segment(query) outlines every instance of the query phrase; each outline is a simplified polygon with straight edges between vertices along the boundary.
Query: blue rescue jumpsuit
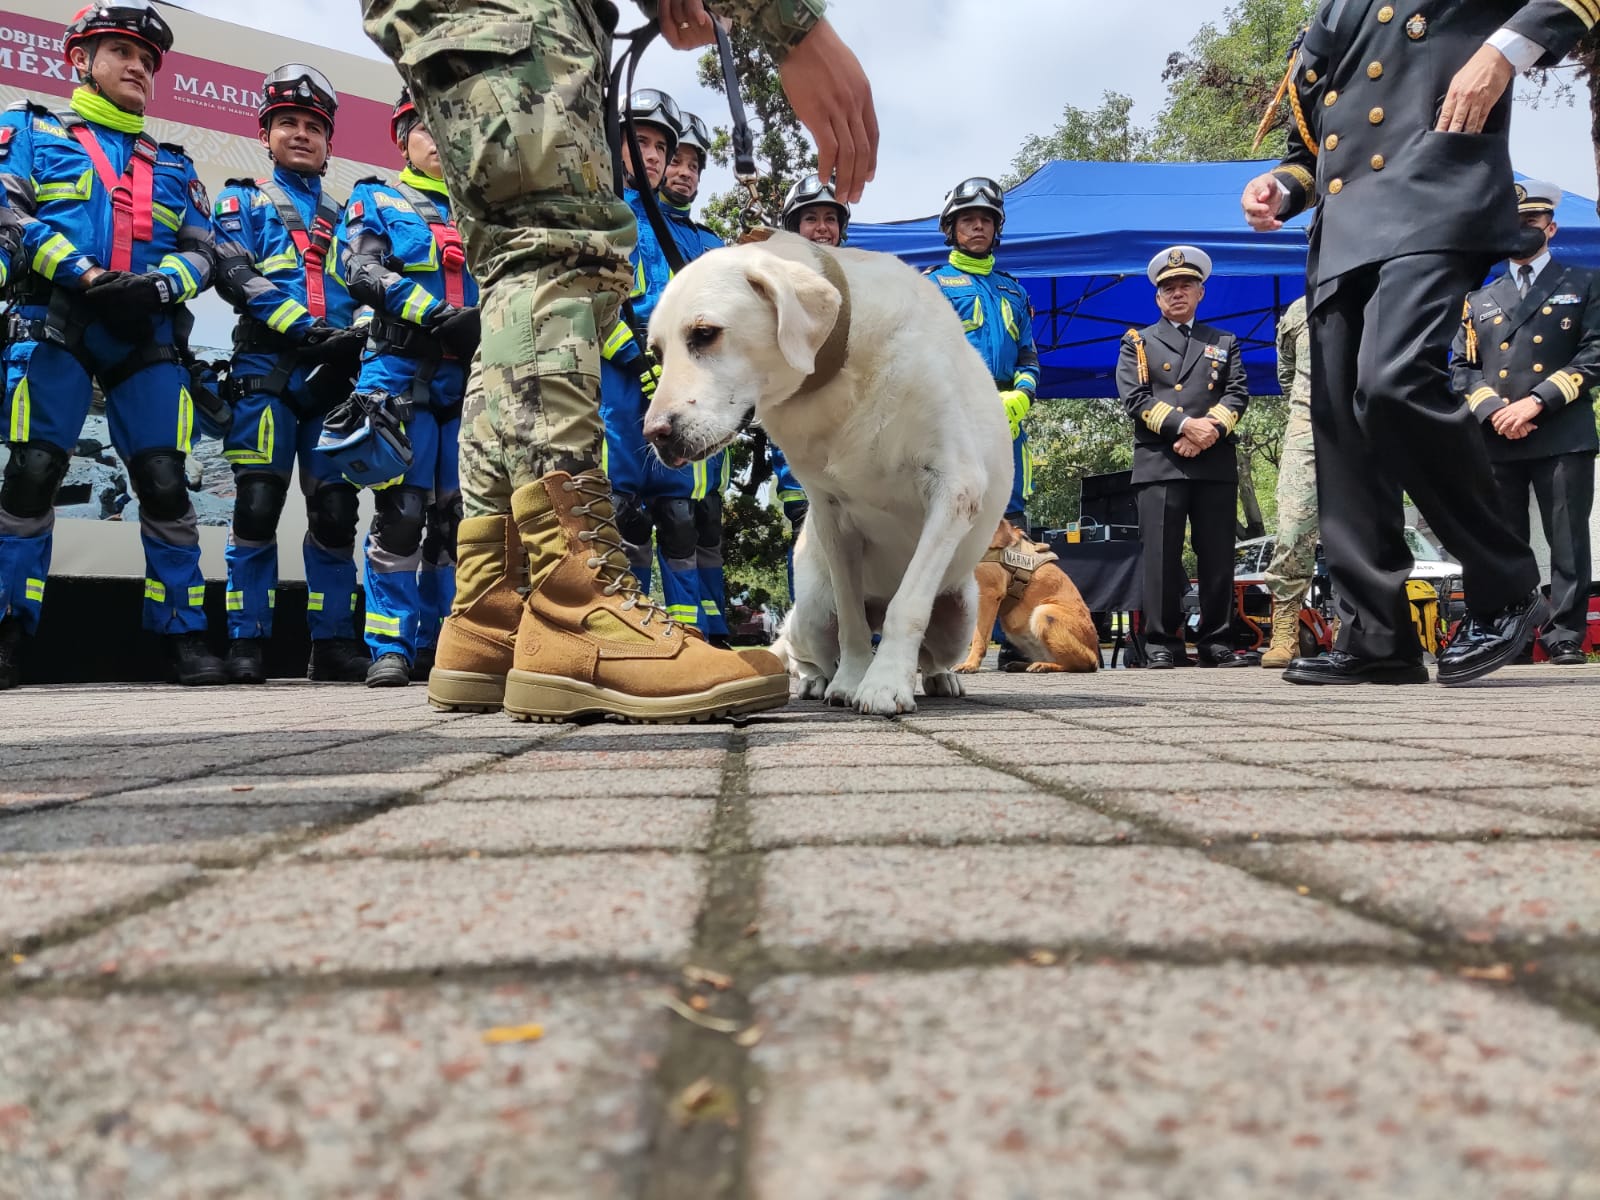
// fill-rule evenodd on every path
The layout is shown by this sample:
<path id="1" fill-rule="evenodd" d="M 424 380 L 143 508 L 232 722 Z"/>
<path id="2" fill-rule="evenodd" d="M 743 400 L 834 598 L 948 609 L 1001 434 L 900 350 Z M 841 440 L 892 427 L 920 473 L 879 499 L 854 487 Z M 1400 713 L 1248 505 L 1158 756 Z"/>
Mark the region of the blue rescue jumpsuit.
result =
<path id="1" fill-rule="evenodd" d="M 321 178 L 277 167 L 268 181 L 231 180 L 216 198 L 214 223 L 218 255 L 217 290 L 240 313 L 230 377 L 237 396 L 223 455 L 233 464 L 238 494 L 227 551 L 228 579 L 226 598 L 230 639 L 271 637 L 278 570 L 277 524 L 296 463 L 307 508 L 308 530 L 303 545 L 309 627 L 313 640 L 353 638 L 357 596 L 354 550 L 358 493 L 314 450 L 327 409 L 345 397 L 307 380 L 318 364 L 299 361 L 297 354 L 320 317 L 328 326 L 350 326 L 355 306 L 338 274 L 337 258 L 331 244 L 343 207 L 324 198 Z M 326 253 L 320 274 L 324 312 L 311 313 L 306 261 L 277 206 L 279 198 L 293 205 L 306 236 Z M 320 369 L 338 375 L 337 365 L 330 362 Z M 320 205 L 327 232 L 317 219 Z"/>
<path id="2" fill-rule="evenodd" d="M 434 644 L 453 597 L 456 531 L 461 515 L 458 437 L 468 362 L 448 355 L 430 329 L 458 309 L 447 301 L 449 278 L 456 274 L 462 287 L 461 309 L 478 305 L 478 283 L 430 227 L 423 204 L 431 206 L 458 248 L 445 184 L 407 167 L 395 186 L 374 178 L 360 181 L 350 197 L 340 238 L 342 277 L 355 300 L 374 309 L 372 336 L 362 360 L 356 392 L 385 395 L 402 413 L 413 456 L 411 466 L 397 483 L 376 489 L 376 515 L 365 546 L 366 640 L 374 659 L 393 651 L 414 664 L 418 648 Z M 424 562 L 424 549 L 436 557 Z"/>
<path id="3" fill-rule="evenodd" d="M 1026 292 L 1016 278 L 995 269 L 993 254 L 979 260 L 954 249 L 946 263 L 928 272 L 960 315 L 968 340 L 981 355 L 999 391 L 1020 390 L 1031 400 L 1037 392 L 1039 361 L 1032 329 L 1032 308 Z M 1014 478 L 1005 518 L 1027 530 L 1026 503 L 1033 493 L 1033 462 L 1025 429 L 1019 431 L 1014 440 Z"/>
<path id="4" fill-rule="evenodd" d="M 186 152 L 143 135 L 143 119 L 117 109 L 96 93 L 81 87 L 61 114 L 25 101 L 0 114 L 0 180 L 23 228 L 5 363 L 5 407 L 0 427 L 12 453 L 0 499 L 0 611 L 20 617 L 25 633 L 36 630 L 50 561 L 54 520 L 53 499 L 91 406 L 93 376 L 103 386 L 112 443 L 127 466 L 138 509 L 145 563 L 143 626 L 160 634 L 183 634 L 205 630 L 203 581 L 195 511 L 185 485 L 183 459 L 191 447 L 196 421 L 186 368 L 177 349 L 193 321 L 183 304 L 211 284 L 215 262 L 210 202 Z M 115 265 L 112 194 L 81 137 L 91 139 L 103 155 L 114 186 L 133 194 L 130 274 L 160 273 L 170 290 L 171 303 L 147 316 L 123 312 L 115 332 L 82 293 L 87 272 Z M 148 163 L 151 181 L 148 212 L 137 185 Z"/>

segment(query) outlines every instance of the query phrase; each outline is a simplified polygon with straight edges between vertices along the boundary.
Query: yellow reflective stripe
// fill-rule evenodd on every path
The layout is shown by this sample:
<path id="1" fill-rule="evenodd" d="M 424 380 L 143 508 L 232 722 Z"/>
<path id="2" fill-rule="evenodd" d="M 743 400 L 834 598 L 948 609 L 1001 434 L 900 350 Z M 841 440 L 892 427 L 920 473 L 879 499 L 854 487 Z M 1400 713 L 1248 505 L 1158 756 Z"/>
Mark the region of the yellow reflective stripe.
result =
<path id="1" fill-rule="evenodd" d="M 421 324 L 425 313 L 433 302 L 433 298 L 427 290 L 418 285 L 414 285 L 410 296 L 403 306 L 400 315 L 401 319 L 416 324 Z"/>
<path id="2" fill-rule="evenodd" d="M 35 183 L 35 196 L 38 203 L 60 200 L 89 200 L 92 190 L 92 168 L 84 171 L 75 181 L 50 181 L 42 183 Z"/>
<path id="3" fill-rule="evenodd" d="M 642 297 L 646 291 L 646 282 L 641 259 L 635 266 L 635 278 L 630 298 Z"/>
<path id="4" fill-rule="evenodd" d="M 721 492 L 726 492 L 729 488 L 731 484 L 732 458 L 731 454 L 725 452 L 723 457 L 720 487 Z"/>
<path id="5" fill-rule="evenodd" d="M 786 502 L 797 501 L 806 499 L 803 489 L 795 488 L 797 489 L 780 489 L 777 494 L 777 498 L 780 503 Z"/>
<path id="6" fill-rule="evenodd" d="M 420 262 L 406 264 L 403 268 L 403 272 L 428 272 L 438 269 L 439 265 L 437 242 L 430 237 L 428 258 Z"/>
<path id="7" fill-rule="evenodd" d="M 397 616 L 387 616 L 373 612 L 368 612 L 366 616 L 365 629 L 366 633 L 399 637 L 401 619 Z"/>
<path id="8" fill-rule="evenodd" d="M 164 602 L 166 598 L 165 588 L 163 582 L 146 577 L 144 589 L 144 598 L 158 602 Z"/>
<path id="9" fill-rule="evenodd" d="M 1022 458 L 1023 470 L 1022 493 L 1024 499 L 1029 499 L 1034 492 L 1033 476 L 1034 472 L 1034 460 L 1030 444 L 1024 443 L 1022 447 Z"/>
<path id="10" fill-rule="evenodd" d="M 632 331 L 625 323 L 619 322 L 613 331 L 607 338 L 602 348 L 602 357 L 608 361 L 629 344 L 633 339 Z"/>
<path id="11" fill-rule="evenodd" d="M 181 212 L 157 203 L 152 204 L 152 215 L 154 219 L 174 231 L 180 230 L 181 225 Z"/>
<path id="12" fill-rule="evenodd" d="M 55 272 L 68 255 L 73 251 L 73 246 L 67 239 L 58 234 L 53 234 L 40 246 L 33 259 L 32 266 L 35 272 L 49 279 L 54 279 Z"/>
<path id="13" fill-rule="evenodd" d="M 275 591 L 270 591 L 267 596 L 269 608 L 275 608 L 276 595 Z"/>
<path id="14" fill-rule="evenodd" d="M 324 593 L 318 592 L 308 592 L 307 612 L 321 612 L 324 608 Z"/>
<path id="15" fill-rule="evenodd" d="M 352 615 L 356 610 L 358 597 L 353 593 L 350 595 L 349 608 Z"/>
<path id="16" fill-rule="evenodd" d="M 187 388 L 180 388 L 178 407 L 175 447 L 184 454 L 188 454 L 192 447 L 194 420 L 194 407 L 191 395 Z"/>
<path id="17" fill-rule="evenodd" d="M 188 599 L 190 607 L 197 607 L 203 605 L 205 597 L 205 584 L 189 586 L 188 593 Z"/>
<path id="18" fill-rule="evenodd" d="M 609 480 L 609 458 L 608 441 L 602 438 L 601 447 L 600 464 L 601 474 L 606 476 Z"/>
<path id="19" fill-rule="evenodd" d="M 191 266 L 180 254 L 168 254 L 162 258 L 158 266 L 161 270 L 169 270 L 177 275 L 182 285 L 182 290 L 178 299 L 182 302 L 192 298 L 199 293 L 200 283 Z"/>
<path id="20" fill-rule="evenodd" d="M 704 599 L 702 602 L 702 609 L 709 615 L 715 616 L 720 615 L 720 611 L 715 601 L 711 599 Z"/>
<path id="21" fill-rule="evenodd" d="M 1001 304 L 1001 314 L 1004 327 L 1014 340 L 1020 340 L 1020 335 L 1011 306 L 1008 299 L 1002 297 Z"/>
<path id="22" fill-rule="evenodd" d="M 26 578 L 24 584 L 24 598 L 29 601 L 42 602 L 45 588 L 45 580 L 38 578 Z"/>
<path id="23" fill-rule="evenodd" d="M 973 315 L 971 319 L 963 321 L 963 329 L 967 332 L 972 332 L 982 327 L 984 320 L 980 297 L 974 297 Z"/>
<path id="24" fill-rule="evenodd" d="M 229 590 L 225 594 L 225 603 L 227 611 L 243 611 L 245 598 L 242 591 Z"/>
<path id="25" fill-rule="evenodd" d="M 256 465 L 271 464 L 275 446 L 275 420 L 272 407 L 268 405 L 262 411 L 258 426 L 257 446 L 253 449 L 224 450 L 224 458 L 238 465 Z"/>
<path id="26" fill-rule="evenodd" d="M 28 441 L 30 436 L 31 414 L 31 398 L 28 378 L 24 377 L 18 384 L 12 397 L 9 432 L 9 439 L 13 444 Z"/>
<path id="27" fill-rule="evenodd" d="M 292 298 L 284 301 L 274 310 L 267 320 L 268 327 L 279 333 L 286 333 L 301 316 L 310 317 L 309 310 Z"/>
<path id="28" fill-rule="evenodd" d="M 300 265 L 300 259 L 297 251 L 293 247 L 282 253 L 270 256 L 255 263 L 256 268 L 263 276 L 276 270 L 287 269 L 298 269 Z"/>
<path id="29" fill-rule="evenodd" d="M 706 464 L 703 459 L 692 463 L 692 477 L 693 481 L 691 499 L 700 499 L 706 496 L 708 484 L 708 473 Z"/>
<path id="30" fill-rule="evenodd" d="M 669 615 L 675 620 L 685 624 L 693 624 L 698 620 L 695 605 L 689 604 L 687 605 L 669 605 L 667 609 Z"/>

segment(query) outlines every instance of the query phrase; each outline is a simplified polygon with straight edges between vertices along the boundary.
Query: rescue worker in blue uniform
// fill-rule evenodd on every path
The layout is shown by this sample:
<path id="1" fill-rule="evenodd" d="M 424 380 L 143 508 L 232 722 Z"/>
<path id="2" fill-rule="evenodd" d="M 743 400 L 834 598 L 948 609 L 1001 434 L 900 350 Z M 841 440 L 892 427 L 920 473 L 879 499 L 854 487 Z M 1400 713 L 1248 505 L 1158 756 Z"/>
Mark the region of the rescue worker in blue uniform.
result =
<path id="1" fill-rule="evenodd" d="M 648 461 L 656 487 L 648 489 L 652 495 L 683 495 L 685 486 L 692 502 L 696 538 L 695 563 L 699 594 L 699 626 L 713 644 L 727 647 L 726 586 L 724 571 L 723 504 L 731 479 L 731 456 L 725 451 L 673 471 L 655 458 Z M 685 111 L 681 113 L 680 137 L 658 193 L 663 213 L 685 263 L 725 244 L 711 229 L 693 220 L 690 209 L 698 194 L 701 177 L 708 160 L 711 138 L 709 129 L 698 115 Z M 670 569 L 663 553 L 663 571 Z"/>
<path id="2" fill-rule="evenodd" d="M 645 591 L 650 587 L 652 533 L 657 541 L 662 562 L 662 592 L 669 615 L 683 624 L 698 625 L 701 611 L 692 482 L 686 485 L 650 451 L 642 435 L 642 421 L 660 371 L 644 344 L 649 318 L 671 276 L 670 264 L 650 222 L 639 186 L 660 189 L 681 137 L 681 112 L 670 96 L 655 89 L 640 89 L 629 96 L 628 107 L 643 161 L 634 164 L 631 147 L 624 140 L 625 200 L 634 212 L 639 238 L 630 259 L 634 282 L 616 326 L 608 332 L 602 346 L 601 407 L 605 430 L 604 467 L 611 481 L 617 518 L 631 569 Z"/>
<path id="3" fill-rule="evenodd" d="M 851 211 L 849 204 L 838 199 L 831 182 L 825 182 L 815 172 L 796 182 L 787 193 L 780 214 L 782 227 L 819 245 L 841 246 L 846 240 Z M 794 600 L 793 548 L 809 509 L 809 503 L 802 486 L 789 468 L 782 450 L 769 441 L 768 458 L 772 470 L 775 495 L 791 527 L 786 566 L 791 599 Z"/>
<path id="4" fill-rule="evenodd" d="M 998 183 L 983 176 L 962 181 L 945 196 L 939 225 L 951 250 L 947 263 L 928 272 L 960 315 L 968 339 L 988 366 L 1003 403 L 1013 437 L 1014 478 L 1004 519 L 1026 532 L 1028 528 L 1026 505 L 1033 492 L 1033 463 L 1023 422 L 1030 413 L 1038 384 L 1039 360 L 1032 330 L 1032 306 L 1019 280 L 995 268 L 994 250 L 1005 222 L 1004 193 Z M 1015 653 L 995 626 L 1001 643 L 1001 669 L 1028 661 Z"/>
<path id="5" fill-rule="evenodd" d="M 196 414 L 185 357 L 192 318 L 184 304 L 211 284 L 215 263 L 210 202 L 189 157 L 180 147 L 157 143 L 143 132 L 145 111 L 161 61 L 172 45 L 172 31 L 148 0 L 94 3 L 80 10 L 65 30 L 64 51 L 80 84 L 60 113 L 26 100 L 0 115 L 0 178 L 23 229 L 11 299 L 4 424 L 10 454 L 0 491 L 0 600 L 12 640 L 37 628 L 51 552 L 55 496 L 88 412 L 95 378 L 106 395 L 111 439 L 128 469 L 138 508 L 145 562 L 143 626 L 161 636 L 171 678 L 188 686 L 225 683 L 224 664 L 207 649 L 197 522 L 185 481 L 185 458 L 194 437 Z M 0 686 L 16 683 L 13 670 Z"/>
<path id="6" fill-rule="evenodd" d="M 265 77 L 259 111 L 260 138 L 274 167 L 268 179 L 230 180 L 216 198 L 214 221 L 218 257 L 217 290 L 239 312 L 228 389 L 233 399 L 233 418 L 223 453 L 235 469 L 236 499 L 227 553 L 228 678 L 237 683 L 264 683 L 278 577 L 277 527 L 289 491 L 291 472 L 297 463 L 309 524 L 303 547 L 311 647 L 309 677 L 314 680 L 363 681 L 371 658 L 353 632 L 357 592 L 354 552 L 358 491 L 314 451 L 325 411 L 348 396 L 365 333 L 349 330 L 354 307 L 331 251 L 343 205 L 322 188 L 334 131 L 338 97 L 323 73 L 303 64 L 287 64 Z"/>
<path id="7" fill-rule="evenodd" d="M 434 552 L 453 556 L 461 508 L 457 441 L 467 372 L 479 337 L 478 285 L 467 269 L 436 146 L 405 91 L 391 116 L 391 136 L 407 161 L 395 185 L 372 177 L 359 182 L 349 201 L 340 240 L 340 268 L 352 298 L 374 310 L 369 341 L 351 401 L 327 420 L 320 445 L 349 479 L 375 488 L 376 513 L 365 545 L 366 641 L 373 658 L 366 677 L 367 686 L 405 686 L 414 675 L 421 623 L 428 621 L 434 634 L 450 602 L 436 597 L 425 615 L 420 576 L 430 525 L 436 530 Z M 338 450 L 346 411 L 387 411 L 398 418 L 409 446 L 409 461 L 387 478 L 354 473 L 357 460 Z M 454 574 L 431 563 L 435 577 Z"/>

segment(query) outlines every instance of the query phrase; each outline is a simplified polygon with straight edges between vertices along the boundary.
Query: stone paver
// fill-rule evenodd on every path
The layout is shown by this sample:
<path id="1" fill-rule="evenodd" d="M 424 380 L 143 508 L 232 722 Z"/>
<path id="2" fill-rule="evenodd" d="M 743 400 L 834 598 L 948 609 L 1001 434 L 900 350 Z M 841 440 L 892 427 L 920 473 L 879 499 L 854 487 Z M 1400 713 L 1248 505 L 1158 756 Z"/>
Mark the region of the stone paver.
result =
<path id="1" fill-rule="evenodd" d="M 1087 1200 L 1109 1197 L 1228 1197 L 1232 1200 L 1380 1200 L 1494 1196 L 1593 1196 L 1600 1145 L 1600 1044 L 1591 1031 L 1507 993 L 1418 970 L 1131 965 L 778 979 L 757 991 L 757 1007 L 771 1031 L 752 1054 L 765 1079 L 750 1170 L 765 1200 L 800 1200 L 811 1196 L 974 1197 Z"/>
<path id="2" fill-rule="evenodd" d="M 514 962 L 541 963 L 602 960 L 671 961 L 686 953 L 701 883 L 695 860 L 681 856 L 641 854 L 516 860 L 360 861 L 275 867 L 233 879 L 218 879 L 213 886 L 170 907 L 127 920 L 97 935 L 30 959 L 30 968 L 40 976 L 116 972 L 129 979 L 201 970 L 243 976 L 350 971 L 401 971 Z"/>
<path id="3" fill-rule="evenodd" d="M 552 850 L 702 849 L 710 831 L 712 800 L 650 797 L 498 801 L 427 804 L 396 809 L 306 847 L 302 854 L 319 857 L 391 855 L 451 855 L 474 852 L 505 855 Z"/>
<path id="4" fill-rule="evenodd" d="M 18 947 L 83 919 L 154 895 L 195 878 L 197 871 L 188 865 L 118 865 L 75 863 L 31 863 L 0 867 L 0 947 Z"/>
<path id="5" fill-rule="evenodd" d="M 797 849 L 774 852 L 767 860 L 762 922 L 762 938 L 773 947 L 841 953 L 970 942 L 1026 943 L 1103 942 L 1127 949 L 1216 947 L 1229 950 L 1288 945 L 1399 945 L 1402 940 L 1389 931 L 1324 905 L 1256 881 L 1193 851 L 1164 847 L 1087 848 L 1018 846 L 929 849 L 896 847 Z"/>
<path id="6" fill-rule="evenodd" d="M 35 1200 L 63 1197 L 183 1196 L 195 1200 L 284 1197 L 306 1200 L 512 1196 L 590 1200 L 632 1196 L 645 1150 L 649 1099 L 639 1063 L 660 1054 L 666 1036 L 665 1011 L 627 984 L 428 988 L 276 996 L 255 994 L 15 1000 L 0 1023 L 0 1197 Z M 538 1040 L 486 1045 L 486 1030 L 541 1025 Z"/>
<path id="7" fill-rule="evenodd" d="M 26 688 L 0 730 L 0 1199 L 492 1196 L 928 1200 L 1600 1198 L 1600 671 L 1522 667 L 1470 689 L 1294 689 L 1269 672 L 1107 671 L 1091 676 L 974 675 L 965 700 L 934 700 L 893 721 L 802 703 L 733 726 L 518 725 L 499 715 L 435 714 L 421 694 L 286 682 L 222 692 L 161 687 Z M 490 1045 L 485 1030 L 536 1024 L 544 1037 Z"/>
<path id="8" fill-rule="evenodd" d="M 1376 908 L 1418 929 L 1444 932 L 1474 942 L 1600 936 L 1600 841 L 1534 841 L 1490 845 L 1425 843 L 1350 843 L 1256 848 L 1266 862 L 1350 903 Z"/>

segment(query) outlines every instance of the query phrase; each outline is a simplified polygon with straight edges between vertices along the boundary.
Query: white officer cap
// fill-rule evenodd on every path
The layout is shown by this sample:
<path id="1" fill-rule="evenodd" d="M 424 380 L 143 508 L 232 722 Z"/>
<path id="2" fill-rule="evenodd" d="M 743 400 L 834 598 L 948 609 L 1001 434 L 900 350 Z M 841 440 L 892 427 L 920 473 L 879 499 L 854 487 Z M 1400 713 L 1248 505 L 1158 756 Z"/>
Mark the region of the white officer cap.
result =
<path id="1" fill-rule="evenodd" d="M 1526 179 L 1517 183 L 1515 187 L 1519 213 L 1554 212 L 1562 198 L 1562 190 L 1554 184 L 1546 181 L 1530 179 Z"/>
<path id="2" fill-rule="evenodd" d="M 1206 252 L 1194 246 L 1181 245 L 1169 248 L 1153 257 L 1147 268 L 1147 274 L 1151 282 L 1158 286 L 1166 280 L 1181 277 L 1189 277 L 1204 283 L 1212 271 L 1212 260 Z"/>

